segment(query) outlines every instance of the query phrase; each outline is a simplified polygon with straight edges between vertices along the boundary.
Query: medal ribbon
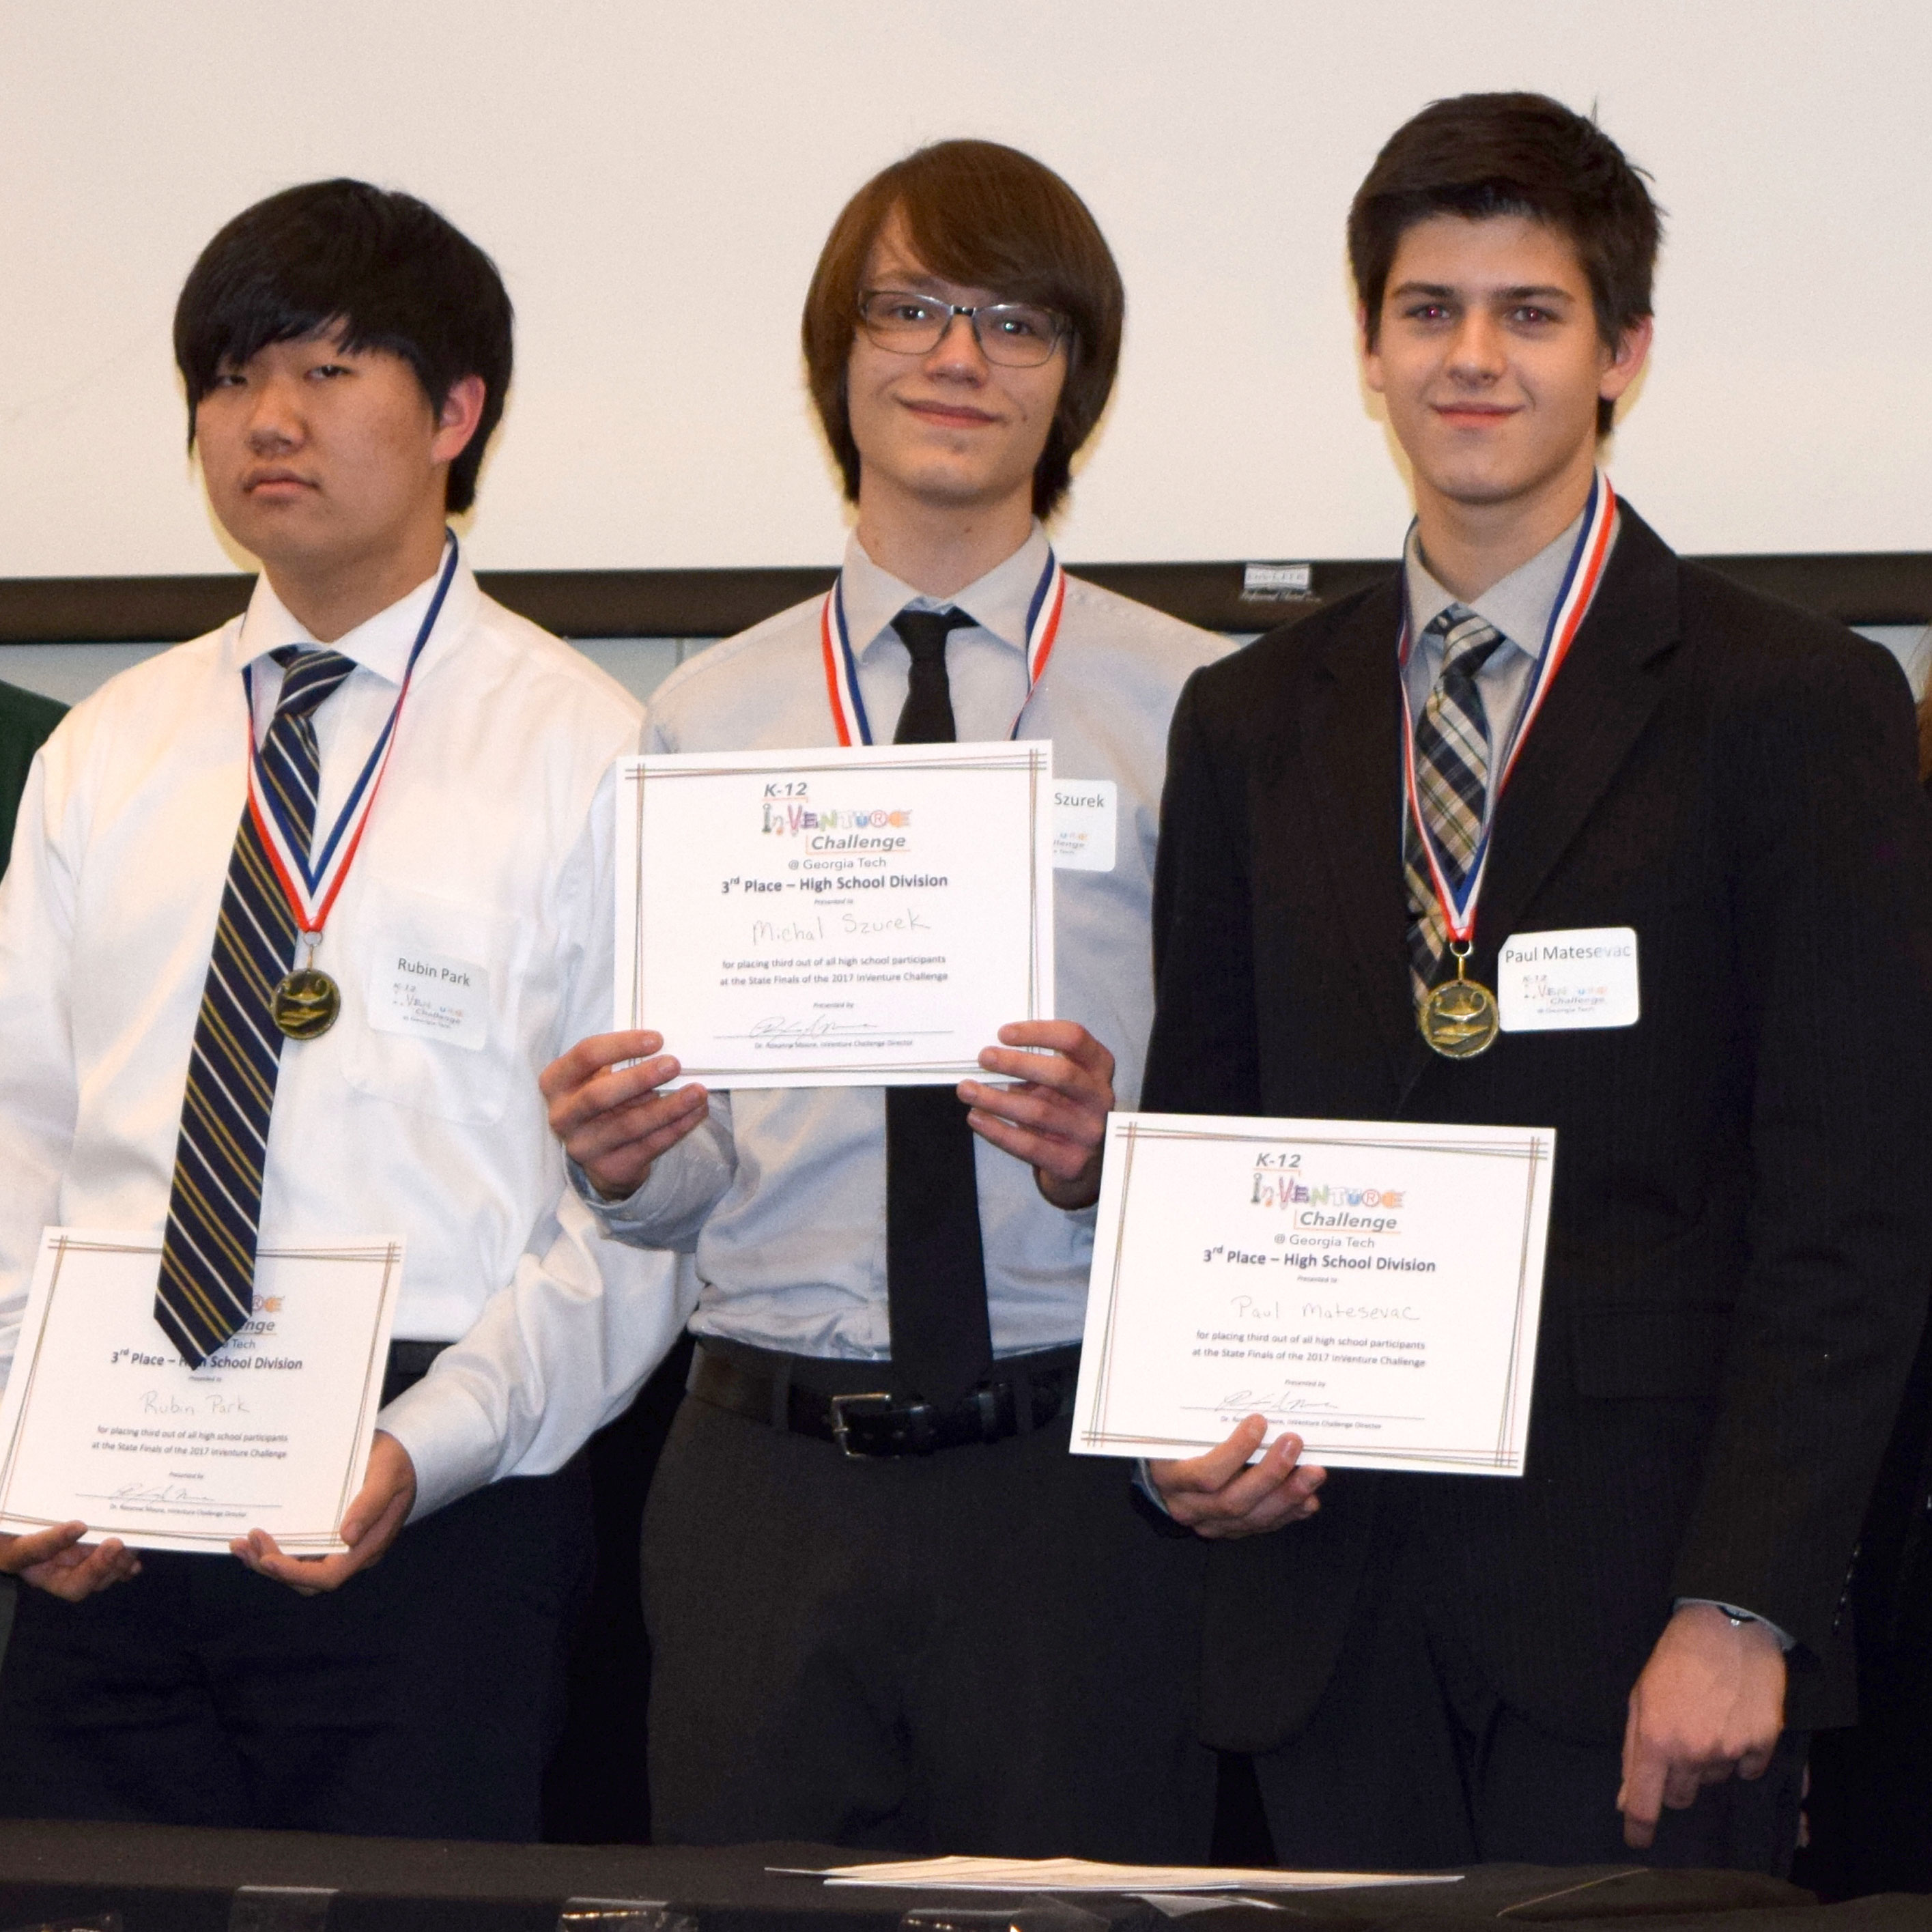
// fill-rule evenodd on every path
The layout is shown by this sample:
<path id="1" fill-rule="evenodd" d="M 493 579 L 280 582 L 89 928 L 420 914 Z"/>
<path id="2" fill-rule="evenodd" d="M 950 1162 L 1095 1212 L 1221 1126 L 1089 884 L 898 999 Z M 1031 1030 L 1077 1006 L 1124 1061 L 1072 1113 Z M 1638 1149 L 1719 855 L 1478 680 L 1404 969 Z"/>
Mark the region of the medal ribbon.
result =
<path id="1" fill-rule="evenodd" d="M 249 716 L 248 805 L 298 931 L 306 938 L 320 935 L 353 860 L 380 784 L 416 662 L 430 638 L 458 567 L 460 550 L 452 532 L 440 578 L 410 654 L 398 695 L 340 814 L 311 864 L 266 774 L 260 748 L 255 742 L 251 664 L 243 669 Z"/>
<path id="2" fill-rule="evenodd" d="M 1459 893 L 1452 890 L 1420 806 L 1415 767 L 1414 715 L 1405 706 L 1408 728 L 1404 735 L 1404 769 L 1408 808 L 1413 815 L 1449 939 L 1465 947 L 1472 942 L 1478 899 L 1500 797 L 1532 725 L 1594 598 L 1614 526 L 1616 499 L 1607 477 L 1600 469 L 1595 472 L 1579 535 L 1550 616 L 1543 652 L 1504 752 L 1499 774 L 1485 807 L 1478 847 Z M 1398 666 L 1406 668 L 1413 641 L 1406 601 L 1403 627 L 1399 647 Z"/>
<path id="3" fill-rule="evenodd" d="M 874 742 L 859 687 L 856 659 L 851 647 L 843 602 L 842 573 L 826 596 L 821 614 L 821 646 L 830 704 L 840 746 L 871 746 Z M 1055 643 L 1064 600 L 1064 574 L 1050 547 L 1046 563 L 1029 605 L 1026 631 L 1027 693 L 1009 734 L 1010 740 L 1017 737 L 1020 722 L 1044 673 Z"/>

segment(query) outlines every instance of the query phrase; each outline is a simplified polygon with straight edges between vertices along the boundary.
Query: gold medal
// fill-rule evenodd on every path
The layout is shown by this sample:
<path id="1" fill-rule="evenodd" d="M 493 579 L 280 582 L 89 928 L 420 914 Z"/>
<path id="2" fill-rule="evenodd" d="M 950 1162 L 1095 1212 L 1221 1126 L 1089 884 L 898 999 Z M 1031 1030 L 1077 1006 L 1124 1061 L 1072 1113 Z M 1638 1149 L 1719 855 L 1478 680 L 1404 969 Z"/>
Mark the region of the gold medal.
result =
<path id="1" fill-rule="evenodd" d="M 275 1024 L 284 1036 L 298 1040 L 313 1040 L 327 1032 L 338 1018 L 340 1006 L 340 988 L 329 976 L 308 964 L 286 975 L 274 988 L 270 1010 Z"/>
<path id="2" fill-rule="evenodd" d="M 1496 1041 L 1500 1030 L 1499 1010 L 1494 994 L 1488 987 L 1466 977 L 1466 946 L 1456 954 L 1456 978 L 1430 989 L 1417 1012 L 1418 1028 L 1428 1045 L 1439 1054 L 1458 1060 L 1473 1058 L 1485 1052 Z"/>

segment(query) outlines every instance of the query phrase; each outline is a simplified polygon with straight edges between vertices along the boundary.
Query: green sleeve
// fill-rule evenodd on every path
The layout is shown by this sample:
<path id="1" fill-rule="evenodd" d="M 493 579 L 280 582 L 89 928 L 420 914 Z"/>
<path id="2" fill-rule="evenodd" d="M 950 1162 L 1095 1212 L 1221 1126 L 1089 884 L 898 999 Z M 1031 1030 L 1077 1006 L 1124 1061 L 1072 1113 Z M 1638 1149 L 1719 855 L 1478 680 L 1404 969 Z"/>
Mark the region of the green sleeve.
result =
<path id="1" fill-rule="evenodd" d="M 50 698 L 0 681 L 0 874 L 4 872 L 10 849 L 18 805 L 34 754 L 64 715 L 68 707 Z"/>

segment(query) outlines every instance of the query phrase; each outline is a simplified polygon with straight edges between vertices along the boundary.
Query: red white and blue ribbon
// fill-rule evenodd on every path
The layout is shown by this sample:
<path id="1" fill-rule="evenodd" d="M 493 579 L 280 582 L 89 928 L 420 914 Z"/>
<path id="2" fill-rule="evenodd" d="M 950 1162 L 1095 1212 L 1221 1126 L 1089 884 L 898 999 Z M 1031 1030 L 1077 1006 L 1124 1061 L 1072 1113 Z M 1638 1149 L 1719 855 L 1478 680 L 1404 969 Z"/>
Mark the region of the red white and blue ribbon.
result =
<path id="1" fill-rule="evenodd" d="M 821 646 L 830 708 L 840 746 L 871 746 L 874 741 L 862 696 L 843 604 L 842 572 L 826 596 L 821 613 Z M 1026 634 L 1027 692 L 1008 736 L 1016 739 L 1022 717 L 1045 671 L 1055 644 L 1065 597 L 1065 574 L 1050 546 L 1046 562 L 1028 608 Z"/>
<path id="2" fill-rule="evenodd" d="M 1459 892 L 1452 890 L 1420 806 L 1416 771 L 1412 712 L 1404 734 L 1404 767 L 1408 806 L 1417 828 L 1450 940 L 1466 947 L 1472 942 L 1478 903 L 1501 794 L 1547 694 L 1597 592 L 1614 528 L 1617 500 L 1608 478 L 1600 469 L 1594 474 L 1582 524 L 1550 616 L 1542 653 L 1503 753 L 1499 772 L 1486 800 L 1477 849 Z M 1399 646 L 1399 667 L 1406 672 L 1413 639 L 1406 600 L 1403 626 Z"/>
<path id="3" fill-rule="evenodd" d="M 249 719 L 248 803 L 250 812 L 299 932 L 313 940 L 319 938 L 354 859 L 382 777 L 416 665 L 436 623 L 458 568 L 460 552 L 454 532 L 449 532 L 441 576 L 409 656 L 397 699 L 335 822 L 310 860 L 268 778 L 260 746 L 255 742 L 252 664 L 243 670 Z"/>

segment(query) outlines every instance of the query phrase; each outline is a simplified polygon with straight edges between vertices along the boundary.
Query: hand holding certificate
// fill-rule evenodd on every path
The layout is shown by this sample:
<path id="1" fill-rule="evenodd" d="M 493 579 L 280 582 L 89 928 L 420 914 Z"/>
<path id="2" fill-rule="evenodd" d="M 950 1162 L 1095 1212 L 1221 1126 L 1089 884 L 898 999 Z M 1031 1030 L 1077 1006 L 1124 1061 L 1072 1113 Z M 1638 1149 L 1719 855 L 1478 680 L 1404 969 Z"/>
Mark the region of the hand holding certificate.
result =
<path id="1" fill-rule="evenodd" d="M 50 1228 L 45 1232 L 0 1415 L 0 1530 L 26 1533 L 76 1520 L 131 1547 L 226 1552 L 235 1539 L 266 1529 L 283 1551 L 320 1555 L 345 1551 L 339 1527 L 368 1464 L 403 1259 L 400 1242 L 370 1239 L 259 1251 L 254 1319 L 200 1370 L 191 1370 L 164 1336 L 153 1316 L 160 1239 Z"/>
<path id="2" fill-rule="evenodd" d="M 1522 1473 L 1528 1424 L 1555 1137 L 1552 1130 L 1118 1114 L 1110 1121 L 1072 1445 L 1076 1453 L 1172 1457 L 1212 1447 L 1252 1414 L 1265 1418 L 1267 1441 L 1289 1432 L 1301 1438 L 1307 1460 L 1325 1466 L 1511 1475 Z"/>
<path id="3" fill-rule="evenodd" d="M 947 1084 L 978 1073 L 980 1052 L 1006 1022 L 1049 1018 L 1053 1005 L 1053 794 L 1050 744 L 1027 741 L 646 757 L 621 765 L 618 796 L 617 1029 L 653 1029 L 680 1062 L 680 1079 L 716 1087 Z"/>

